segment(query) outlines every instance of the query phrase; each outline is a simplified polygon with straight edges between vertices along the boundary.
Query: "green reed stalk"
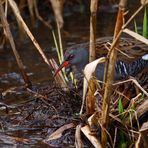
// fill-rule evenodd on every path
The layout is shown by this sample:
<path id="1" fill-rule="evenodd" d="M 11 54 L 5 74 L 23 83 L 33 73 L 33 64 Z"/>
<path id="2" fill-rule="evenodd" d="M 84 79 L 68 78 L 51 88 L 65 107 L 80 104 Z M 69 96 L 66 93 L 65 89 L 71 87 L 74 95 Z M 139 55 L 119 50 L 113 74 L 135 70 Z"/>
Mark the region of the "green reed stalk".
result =
<path id="1" fill-rule="evenodd" d="M 145 8 L 143 20 L 143 35 L 146 39 L 147 37 L 147 15 L 146 6 Z"/>
<path id="2" fill-rule="evenodd" d="M 134 20 L 134 28 L 136 33 L 138 34 L 138 30 L 136 20 Z"/>
<path id="3" fill-rule="evenodd" d="M 57 23 L 58 36 L 59 42 L 59 49 L 60 55 L 62 62 L 64 60 L 63 47 L 62 43 L 61 30 L 59 24 Z M 60 62 L 60 64 L 61 64 L 61 63 Z"/>
<path id="4" fill-rule="evenodd" d="M 54 30 L 52 30 L 52 33 L 55 45 L 57 54 L 58 55 L 58 59 L 60 64 L 62 63 L 61 55 L 60 54 L 58 45 L 57 41 Z"/>
<path id="5" fill-rule="evenodd" d="M 120 97 L 118 104 L 118 111 L 119 113 L 123 113 L 124 111 L 123 104 L 122 103 L 122 99 Z"/>

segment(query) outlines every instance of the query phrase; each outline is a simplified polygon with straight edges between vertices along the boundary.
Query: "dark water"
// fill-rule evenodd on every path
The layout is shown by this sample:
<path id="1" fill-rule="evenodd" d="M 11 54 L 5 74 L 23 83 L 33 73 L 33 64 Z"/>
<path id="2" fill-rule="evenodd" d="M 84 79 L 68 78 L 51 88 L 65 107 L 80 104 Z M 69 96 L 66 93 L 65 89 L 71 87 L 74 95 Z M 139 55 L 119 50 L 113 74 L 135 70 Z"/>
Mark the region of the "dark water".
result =
<path id="1" fill-rule="evenodd" d="M 21 86 L 25 85 L 24 84 L 23 80 L 20 74 L 14 57 L 12 52 L 10 48 L 0 49 L 0 91 L 4 96 L 7 90 L 10 93 L 4 97 L 6 98 L 1 98 L 1 102 L 3 102 L 9 105 L 15 105 L 27 100 L 29 95 L 22 91 L 18 92 L 13 91 L 15 87 Z M 20 44 L 17 36 L 16 38 L 17 48 L 20 54 L 22 59 L 25 66 L 25 69 L 31 81 L 35 85 L 50 85 L 53 80 L 51 72 L 48 67 L 43 61 L 43 60 L 34 46 L 28 38 Z M 33 129 L 30 131 L 27 129 L 17 129 L 11 125 L 11 129 L 3 130 L 3 125 L 1 125 L 0 135 L 0 147 L 48 147 L 45 143 L 41 142 L 42 138 L 40 134 L 40 129 Z M 89 14 L 83 14 L 77 13 L 71 15 L 64 18 L 65 22 L 64 29 L 65 32 L 68 32 L 68 35 L 62 34 L 64 46 L 65 47 L 78 43 L 89 41 Z M 38 26 L 32 30 L 34 35 L 48 57 L 48 58 L 53 57 L 57 60 L 57 56 L 56 54 L 52 36 L 50 31 L 44 26 L 39 22 L 35 25 Z M 116 13 L 100 12 L 97 19 L 97 37 L 109 36 L 113 35 L 115 20 Z M 24 138 L 22 143 L 22 139 L 17 139 L 13 137 L 20 137 Z M 25 141 L 24 139 L 29 139 L 29 141 Z M 3 118 L 0 120 L 6 120 Z M 5 122 L 0 122 L 2 124 Z M 16 112 L 18 111 L 13 111 Z"/>
<path id="2" fill-rule="evenodd" d="M 24 63 L 26 72 L 27 72 L 32 82 L 36 84 L 37 83 L 48 83 L 52 78 L 51 74 L 48 68 L 44 63 L 41 57 L 36 49 L 29 39 L 28 39 L 21 43 L 17 46 L 17 48 Z M 88 15 L 80 14 L 73 14 L 73 15 L 69 17 L 65 17 L 65 21 L 64 30 L 69 33 L 67 34 L 69 35 L 63 35 L 63 42 L 65 47 L 78 43 L 83 42 L 89 41 L 89 19 Z M 0 89 L 5 90 L 5 89 L 10 87 L 11 86 L 21 85 L 23 84 L 23 80 L 21 78 L 15 59 L 11 50 L 12 49 L 2 49 L 0 53 Z M 52 36 L 50 30 L 49 30 L 44 26 L 40 23 L 38 23 L 36 28 L 33 31 L 36 38 L 48 57 L 57 57 L 56 54 Z M 106 36 L 111 36 L 113 33 L 113 28 L 115 20 L 114 14 L 109 13 L 105 13 L 103 18 L 101 14 L 98 15 L 97 33 L 97 37 Z M 16 37 L 16 42 L 18 42 L 17 39 Z"/>

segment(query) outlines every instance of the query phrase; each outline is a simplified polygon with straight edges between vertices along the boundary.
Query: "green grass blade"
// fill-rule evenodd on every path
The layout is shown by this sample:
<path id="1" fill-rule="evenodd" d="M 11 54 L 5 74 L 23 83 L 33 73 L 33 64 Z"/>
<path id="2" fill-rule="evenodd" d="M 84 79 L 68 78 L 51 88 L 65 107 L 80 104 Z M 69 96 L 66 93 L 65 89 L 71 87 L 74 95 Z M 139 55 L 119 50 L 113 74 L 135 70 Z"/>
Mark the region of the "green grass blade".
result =
<path id="1" fill-rule="evenodd" d="M 135 32 L 138 33 L 138 30 L 136 20 L 134 20 L 134 24 Z"/>
<path id="2" fill-rule="evenodd" d="M 59 42 L 59 48 L 58 52 L 59 50 L 60 60 L 61 60 L 60 64 L 64 61 L 64 57 L 63 48 L 62 41 L 61 30 L 59 24 L 57 23 L 58 36 Z M 63 75 L 66 81 L 68 81 L 68 79 L 65 72 L 65 69 L 62 69 Z"/>
<path id="3" fill-rule="evenodd" d="M 147 37 L 147 15 L 146 6 L 145 8 L 143 22 L 143 35 L 146 39 Z"/>
<path id="4" fill-rule="evenodd" d="M 55 45 L 58 57 L 59 62 L 61 65 L 62 61 L 59 49 L 56 37 L 54 30 L 52 30 L 52 33 Z"/>
<path id="5" fill-rule="evenodd" d="M 59 26 L 57 22 L 58 37 L 58 40 L 57 40 L 54 30 L 52 30 L 52 33 L 55 45 L 58 57 L 59 63 L 61 64 L 64 60 L 64 56 L 63 49 L 62 40 L 61 31 Z M 76 88 L 77 88 L 76 81 L 74 78 L 73 74 L 71 72 L 70 77 L 71 79 Z M 65 80 L 68 81 L 68 79 L 65 72 L 65 69 L 62 69 L 62 73 Z"/>
<path id="6" fill-rule="evenodd" d="M 120 130 L 118 136 L 119 134 L 120 139 L 119 139 L 117 147 L 120 148 L 127 148 L 127 141 L 125 140 L 125 136 L 123 132 L 123 131 Z"/>
<path id="7" fill-rule="evenodd" d="M 118 104 L 118 111 L 119 113 L 123 113 L 124 111 L 124 110 L 121 98 L 120 97 Z"/>
<path id="8" fill-rule="evenodd" d="M 57 23 L 58 36 L 59 40 L 59 45 L 60 49 L 59 47 L 61 58 L 61 60 L 64 61 L 64 57 L 63 48 L 62 41 L 61 30 L 59 24 Z"/>

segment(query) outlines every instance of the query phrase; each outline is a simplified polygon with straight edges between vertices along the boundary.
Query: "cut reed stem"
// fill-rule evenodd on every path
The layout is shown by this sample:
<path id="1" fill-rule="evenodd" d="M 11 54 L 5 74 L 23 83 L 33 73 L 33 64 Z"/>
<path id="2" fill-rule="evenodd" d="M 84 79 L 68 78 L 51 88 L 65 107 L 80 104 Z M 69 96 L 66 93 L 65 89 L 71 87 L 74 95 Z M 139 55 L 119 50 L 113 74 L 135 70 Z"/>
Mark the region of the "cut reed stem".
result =
<path id="1" fill-rule="evenodd" d="M 97 9 L 98 0 L 91 0 L 90 10 L 91 14 L 90 19 L 90 39 L 89 54 L 89 62 L 91 62 L 95 60 L 96 58 L 95 47 L 96 49 L 96 23 Z"/>

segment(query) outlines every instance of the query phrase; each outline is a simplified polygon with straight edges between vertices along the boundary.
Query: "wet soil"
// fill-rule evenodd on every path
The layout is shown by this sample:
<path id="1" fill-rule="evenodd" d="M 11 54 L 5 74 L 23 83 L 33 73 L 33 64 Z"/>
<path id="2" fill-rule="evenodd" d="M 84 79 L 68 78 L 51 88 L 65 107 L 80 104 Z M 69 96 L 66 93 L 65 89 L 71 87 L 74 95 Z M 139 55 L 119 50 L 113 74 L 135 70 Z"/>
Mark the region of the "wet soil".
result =
<path id="1" fill-rule="evenodd" d="M 75 124 L 80 121 L 76 118 L 76 113 L 80 112 L 79 111 L 80 105 L 80 99 L 74 95 L 72 96 L 68 93 L 64 92 L 62 89 L 52 85 L 53 86 L 40 86 L 39 89 L 37 87 L 32 90 L 26 90 L 26 88 L 21 87 L 13 89 L 12 92 L 9 92 L 9 95 L 15 96 L 15 100 L 21 98 L 21 96 L 25 98 L 21 102 L 20 100 L 15 103 L 11 102 L 4 101 L 5 103 L 1 105 L 1 115 L 0 119 L 1 123 L 0 139 L 1 146 L 7 147 L 16 146 L 14 145 L 21 146 L 28 146 L 28 147 L 37 145 L 39 147 L 45 146 L 62 147 L 67 146 L 69 147 L 74 146 L 74 127 L 65 131 L 63 136 L 62 136 L 57 140 L 45 141 L 48 136 L 53 132 L 62 126 L 66 124 L 71 123 Z M 22 94 L 17 94 L 20 92 Z M 8 97 L 8 93 L 6 96 Z M 4 98 L 7 99 L 9 98 Z"/>

